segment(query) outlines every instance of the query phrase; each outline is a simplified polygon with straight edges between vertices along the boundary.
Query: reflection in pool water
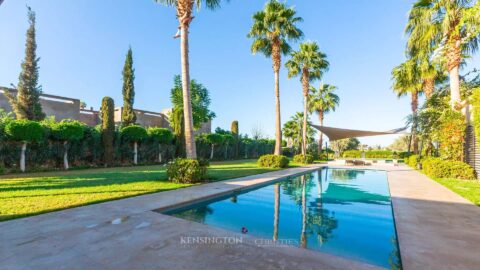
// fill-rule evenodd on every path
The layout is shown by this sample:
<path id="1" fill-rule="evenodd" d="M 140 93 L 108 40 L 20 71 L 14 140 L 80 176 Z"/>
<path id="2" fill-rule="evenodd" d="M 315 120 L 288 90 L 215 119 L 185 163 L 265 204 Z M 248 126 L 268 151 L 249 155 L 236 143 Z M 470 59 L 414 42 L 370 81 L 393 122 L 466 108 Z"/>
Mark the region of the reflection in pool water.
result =
<path id="1" fill-rule="evenodd" d="M 292 178 L 234 196 L 220 198 L 168 212 L 166 214 L 237 232 L 244 228 L 248 229 L 248 234 L 258 237 L 289 241 L 300 247 L 320 251 L 393 269 L 400 269 L 400 263 L 388 185 L 385 172 L 369 170 L 353 170 L 325 168 L 316 172 Z"/>

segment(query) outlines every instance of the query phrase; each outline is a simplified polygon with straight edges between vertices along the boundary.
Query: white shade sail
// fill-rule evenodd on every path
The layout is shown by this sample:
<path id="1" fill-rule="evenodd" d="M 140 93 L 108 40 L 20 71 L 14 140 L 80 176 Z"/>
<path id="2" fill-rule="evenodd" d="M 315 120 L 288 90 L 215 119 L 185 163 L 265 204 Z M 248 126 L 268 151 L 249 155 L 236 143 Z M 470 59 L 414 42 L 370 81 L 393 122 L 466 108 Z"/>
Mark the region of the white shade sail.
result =
<path id="1" fill-rule="evenodd" d="M 382 132 L 374 131 L 357 130 L 337 128 L 324 126 L 314 125 L 312 124 L 311 126 L 318 130 L 328 137 L 330 141 L 333 141 L 347 138 L 362 137 L 373 136 L 386 135 L 403 134 L 407 134 L 406 130 L 407 128 L 405 127 Z"/>

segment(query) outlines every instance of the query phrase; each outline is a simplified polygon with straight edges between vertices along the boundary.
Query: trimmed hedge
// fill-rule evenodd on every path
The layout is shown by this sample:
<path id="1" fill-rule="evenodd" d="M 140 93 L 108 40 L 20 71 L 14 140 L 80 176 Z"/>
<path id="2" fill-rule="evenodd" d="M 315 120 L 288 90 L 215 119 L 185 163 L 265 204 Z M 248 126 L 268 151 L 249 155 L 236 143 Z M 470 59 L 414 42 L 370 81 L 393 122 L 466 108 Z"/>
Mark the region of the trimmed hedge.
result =
<path id="1" fill-rule="evenodd" d="M 380 158 L 391 159 L 394 157 L 394 153 L 392 151 L 384 150 L 371 150 L 373 151 L 369 151 L 365 152 L 365 158 Z"/>
<path id="2" fill-rule="evenodd" d="M 361 158 L 361 156 L 362 152 L 358 150 L 348 150 L 344 152 L 342 156 L 345 158 Z"/>
<path id="3" fill-rule="evenodd" d="M 280 155 L 264 155 L 259 158 L 257 162 L 258 166 L 262 167 L 273 168 L 284 168 L 288 167 L 289 161 L 287 157 Z"/>
<path id="4" fill-rule="evenodd" d="M 314 157 L 312 155 L 306 154 L 307 155 L 297 154 L 299 155 L 295 155 L 293 159 L 294 162 L 304 164 L 312 164 L 314 161 Z"/>
<path id="5" fill-rule="evenodd" d="M 387 150 L 371 150 L 369 151 L 364 152 L 365 156 L 365 158 L 370 159 L 399 159 L 397 158 L 403 159 L 411 155 L 407 152 L 399 152 L 401 153 L 394 152 Z M 362 151 L 358 150 L 346 150 L 342 155 L 343 158 L 361 158 L 362 156 Z"/>
<path id="6" fill-rule="evenodd" d="M 188 159 L 178 158 L 167 164 L 167 173 L 169 180 L 175 183 L 197 183 L 201 182 L 207 178 L 207 168 L 209 164 L 203 161 L 199 161 L 195 159 Z"/>
<path id="7" fill-rule="evenodd" d="M 468 179 L 475 179 L 475 173 L 474 169 L 467 164 L 463 162 L 457 161 L 443 160 L 439 158 L 428 158 L 423 160 L 422 161 L 422 167 L 425 174 L 433 178 L 445 178 Z"/>

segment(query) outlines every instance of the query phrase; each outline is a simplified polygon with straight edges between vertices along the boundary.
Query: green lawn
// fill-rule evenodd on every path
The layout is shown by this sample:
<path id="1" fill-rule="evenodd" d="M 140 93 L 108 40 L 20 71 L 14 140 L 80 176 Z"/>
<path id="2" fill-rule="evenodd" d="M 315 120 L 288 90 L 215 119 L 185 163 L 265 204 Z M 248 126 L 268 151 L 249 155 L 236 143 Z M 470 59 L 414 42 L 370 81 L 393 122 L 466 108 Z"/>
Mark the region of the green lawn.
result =
<path id="1" fill-rule="evenodd" d="M 434 179 L 436 181 L 465 198 L 477 205 L 480 206 L 480 180 L 471 180 L 449 179 Z"/>
<path id="2" fill-rule="evenodd" d="M 186 184 L 175 184 L 168 181 L 164 166 L 148 166 L 117 168 L 80 170 L 73 171 L 29 174 L 22 174 L 3 177 L 0 181 L 0 221 L 39 214 L 73 207 L 144 194 L 170 190 L 190 186 Z M 256 160 L 242 160 L 240 161 L 216 162 L 212 163 L 209 169 L 209 177 L 210 181 L 216 181 L 263 173 L 276 170 L 265 168 L 259 168 L 256 164 Z"/>

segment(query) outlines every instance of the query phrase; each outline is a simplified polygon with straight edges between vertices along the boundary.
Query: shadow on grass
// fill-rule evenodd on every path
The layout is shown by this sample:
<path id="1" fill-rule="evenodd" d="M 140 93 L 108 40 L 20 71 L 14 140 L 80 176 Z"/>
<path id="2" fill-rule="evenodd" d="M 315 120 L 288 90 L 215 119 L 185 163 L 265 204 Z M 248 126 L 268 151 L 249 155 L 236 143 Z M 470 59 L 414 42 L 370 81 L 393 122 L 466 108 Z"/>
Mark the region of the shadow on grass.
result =
<path id="1" fill-rule="evenodd" d="M 187 187 L 191 185 L 185 186 L 179 186 L 155 190 L 151 190 L 147 192 L 132 194 L 126 195 L 122 195 L 118 197 L 111 197 L 103 199 L 99 199 L 90 201 L 73 204 L 67 205 L 60 207 L 51 208 L 33 212 L 18 214 L 14 214 L 0 215 L 0 222 L 6 221 L 14 219 L 27 217 L 39 215 L 67 209 L 97 204 L 110 201 L 114 201 L 138 196 L 151 194 L 159 192 L 163 192 L 167 191 Z M 65 195 L 70 195 L 75 193 L 69 193 Z M 79 196 L 83 193 L 78 193 Z M 59 194 L 54 194 L 57 195 Z M 33 196 L 28 196 L 31 197 Z"/>
<path id="2" fill-rule="evenodd" d="M 87 174 L 80 176 L 77 175 L 73 176 L 65 176 L 42 178 L 30 178 L 27 180 L 21 182 L 13 180 L 14 181 L 7 180 L 0 183 L 0 192 L 17 191 L 40 190 L 66 189 L 71 188 L 78 188 L 102 186 L 117 185 L 155 181 L 164 182 L 168 182 L 166 172 L 143 172 L 134 176 L 131 176 L 133 172 L 127 171 L 129 172 L 123 172 L 92 174 Z"/>

